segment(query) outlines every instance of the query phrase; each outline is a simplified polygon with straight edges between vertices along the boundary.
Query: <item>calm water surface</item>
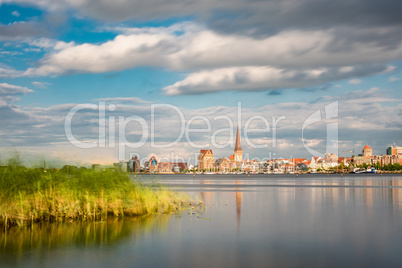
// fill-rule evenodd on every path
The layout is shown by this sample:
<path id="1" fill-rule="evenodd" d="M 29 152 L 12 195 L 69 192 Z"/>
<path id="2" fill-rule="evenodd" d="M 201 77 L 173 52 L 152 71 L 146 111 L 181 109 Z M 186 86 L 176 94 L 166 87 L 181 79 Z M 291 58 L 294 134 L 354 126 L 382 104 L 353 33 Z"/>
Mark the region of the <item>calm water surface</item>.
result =
<path id="1" fill-rule="evenodd" d="M 177 191 L 185 192 L 204 203 L 206 208 L 184 211 L 179 215 L 173 214 L 144 219 L 131 219 L 85 224 L 71 223 L 37 225 L 32 232 L 15 228 L 6 233 L 0 233 L 0 267 L 283 267 L 402 267 L 402 175 L 364 175 L 299 175 L 255 175 L 250 177 L 243 175 L 189 175 L 142 176 L 141 181 L 151 184 L 157 181 Z"/>

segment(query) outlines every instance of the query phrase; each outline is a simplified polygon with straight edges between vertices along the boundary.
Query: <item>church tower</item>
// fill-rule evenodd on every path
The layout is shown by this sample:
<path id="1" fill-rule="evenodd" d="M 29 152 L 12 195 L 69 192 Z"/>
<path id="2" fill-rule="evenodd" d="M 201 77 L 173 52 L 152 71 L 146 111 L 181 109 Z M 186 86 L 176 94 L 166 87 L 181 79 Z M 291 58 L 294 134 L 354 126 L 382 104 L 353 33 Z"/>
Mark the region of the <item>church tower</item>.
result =
<path id="1" fill-rule="evenodd" d="M 239 127 L 237 127 L 236 141 L 235 145 L 234 154 L 234 162 L 241 162 L 243 159 L 242 155 L 242 151 L 240 142 Z"/>

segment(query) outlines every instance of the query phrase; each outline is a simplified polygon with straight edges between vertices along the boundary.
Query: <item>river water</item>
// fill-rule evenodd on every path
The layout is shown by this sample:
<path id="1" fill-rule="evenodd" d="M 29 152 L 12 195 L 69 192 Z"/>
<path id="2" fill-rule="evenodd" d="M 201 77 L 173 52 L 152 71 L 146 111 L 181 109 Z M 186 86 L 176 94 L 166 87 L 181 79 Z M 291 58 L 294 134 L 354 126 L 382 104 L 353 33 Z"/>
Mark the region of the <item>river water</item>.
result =
<path id="1" fill-rule="evenodd" d="M 177 191 L 188 193 L 205 205 L 184 211 L 180 214 L 161 215 L 151 218 L 118 220 L 96 223 L 83 223 L 47 224 L 35 226 L 33 231 L 15 228 L 6 233 L 0 231 L 0 267 L 192 267 L 402 267 L 402 176 L 370 174 L 364 175 L 311 175 L 205 175 L 172 175 L 144 176 L 136 178 L 147 184 L 160 183 Z"/>

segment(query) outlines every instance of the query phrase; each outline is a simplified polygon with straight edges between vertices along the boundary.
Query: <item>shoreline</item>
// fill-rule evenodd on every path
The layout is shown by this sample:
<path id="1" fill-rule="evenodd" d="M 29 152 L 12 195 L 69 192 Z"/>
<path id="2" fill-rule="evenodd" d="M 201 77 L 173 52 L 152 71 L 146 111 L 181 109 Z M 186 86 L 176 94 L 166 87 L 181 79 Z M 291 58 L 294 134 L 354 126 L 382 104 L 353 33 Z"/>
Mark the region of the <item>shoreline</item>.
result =
<path id="1" fill-rule="evenodd" d="M 87 170 L 68 175 L 62 172 L 44 172 L 39 170 L 10 167 L 0 171 L 0 225 L 4 231 L 12 226 L 31 226 L 36 223 L 47 222 L 101 221 L 112 218 L 132 217 L 153 215 L 180 211 L 190 206 L 193 201 L 186 195 L 166 189 L 161 186 L 155 189 L 132 180 L 128 174 L 112 172 L 98 172 Z"/>

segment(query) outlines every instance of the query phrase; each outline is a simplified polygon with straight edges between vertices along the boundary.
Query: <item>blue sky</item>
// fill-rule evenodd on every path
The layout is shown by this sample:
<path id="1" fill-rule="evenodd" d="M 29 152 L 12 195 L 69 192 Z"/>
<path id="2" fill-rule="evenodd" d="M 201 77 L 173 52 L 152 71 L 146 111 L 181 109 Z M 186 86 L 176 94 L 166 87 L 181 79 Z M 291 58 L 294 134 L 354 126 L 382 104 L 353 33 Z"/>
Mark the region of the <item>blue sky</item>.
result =
<path id="1" fill-rule="evenodd" d="M 145 2 L 122 0 L 118 4 L 110 2 L 62 0 L 58 1 L 0 0 L 0 109 L 3 128 L 0 133 L 1 160 L 6 158 L 9 151 L 16 148 L 34 162 L 44 158 L 76 163 L 113 162 L 119 160 L 117 149 L 109 146 L 85 150 L 73 146 L 65 136 L 64 129 L 65 116 L 74 105 L 85 103 L 98 104 L 99 100 L 117 105 L 115 111 L 107 112 L 107 116 L 140 116 L 151 123 L 150 104 L 167 104 L 176 106 L 182 111 L 188 123 L 192 116 L 204 116 L 211 121 L 212 132 L 194 134 L 193 139 L 202 144 L 210 139 L 214 131 L 224 128 L 224 124 L 214 121 L 215 116 L 230 116 L 235 126 L 239 123 L 235 111 L 239 101 L 244 110 L 241 125 L 242 132 L 248 119 L 256 115 L 264 116 L 272 126 L 272 117 L 286 116 L 275 130 L 277 142 L 273 147 L 273 131 L 253 134 L 251 139 L 256 143 L 268 145 L 263 149 L 255 148 L 244 141 L 243 151 L 249 153 L 249 158 L 274 156 L 312 157 L 304 145 L 308 144 L 323 154 L 326 150 L 326 122 L 305 129 L 310 136 L 301 138 L 302 123 L 314 112 L 335 101 L 339 102 L 339 115 L 336 122 L 339 127 L 339 155 L 347 156 L 350 149 L 360 150 L 366 144 L 372 146 L 375 154 L 383 154 L 388 145 L 401 144 L 402 112 L 402 64 L 401 3 L 392 0 L 382 1 L 380 6 L 376 1 L 329 1 L 307 0 L 263 1 L 250 3 L 244 0 L 211 2 L 206 0 L 192 1 L 185 0 Z M 153 148 L 149 137 L 143 147 L 124 150 L 127 156 L 132 151 L 144 157 L 154 154 L 168 157 L 173 152 L 183 158 L 193 157 L 200 149 L 189 145 L 188 139 L 181 138 L 176 145 L 165 149 Z M 162 120 L 154 138 L 161 143 L 175 140 L 180 126 L 177 115 L 171 108 L 155 114 L 155 121 Z M 80 112 L 73 132 L 86 142 L 97 141 L 98 124 L 96 114 Z M 209 144 L 217 157 L 229 156 L 234 148 L 228 132 L 221 132 L 218 138 L 229 143 L 223 148 L 216 148 Z M 134 143 L 140 139 L 140 126 L 134 123 L 127 126 L 125 135 Z M 203 129 L 203 122 L 198 117 L 194 125 Z M 252 125 L 260 129 L 263 121 L 255 120 Z"/>

